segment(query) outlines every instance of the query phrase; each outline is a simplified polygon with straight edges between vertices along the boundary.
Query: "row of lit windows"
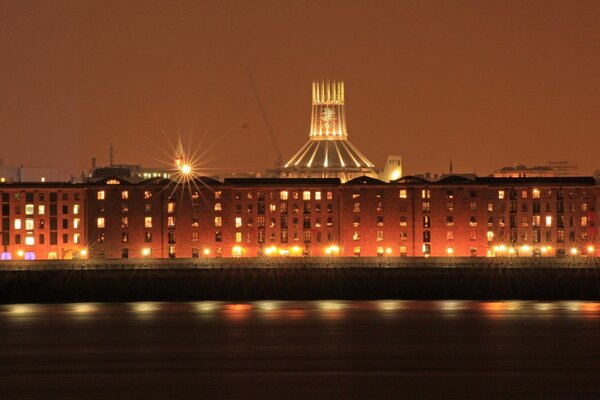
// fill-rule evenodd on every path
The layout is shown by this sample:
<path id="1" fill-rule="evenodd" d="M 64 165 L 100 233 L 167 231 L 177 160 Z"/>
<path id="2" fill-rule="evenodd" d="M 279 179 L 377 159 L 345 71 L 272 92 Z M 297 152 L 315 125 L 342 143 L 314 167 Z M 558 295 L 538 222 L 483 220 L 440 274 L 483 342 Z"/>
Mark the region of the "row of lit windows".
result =
<path id="1" fill-rule="evenodd" d="M 98 191 L 97 192 L 97 197 L 96 195 L 97 200 L 105 200 L 107 195 L 106 191 L 104 190 L 100 190 Z M 129 191 L 123 189 L 120 193 L 120 198 L 123 200 L 128 200 L 129 198 Z M 145 191 L 144 192 L 144 199 L 148 200 L 152 198 L 152 192 L 148 190 L 147 190 Z"/>
<path id="2" fill-rule="evenodd" d="M 24 245 L 32 246 L 36 244 L 35 236 L 32 232 L 28 232 L 24 239 Z M 74 233 L 72 236 L 73 244 L 81 244 L 81 233 Z M 14 244 L 18 245 L 22 244 L 22 234 L 15 234 L 14 239 Z M 46 237 L 44 234 L 39 234 L 37 244 L 44 245 Z M 62 234 L 62 244 L 68 244 L 70 235 L 66 234 Z M 56 235 L 51 235 L 50 245 L 57 245 Z M 9 243 L 3 243 L 3 245 L 9 245 Z"/>
<path id="3" fill-rule="evenodd" d="M 510 199 L 516 199 L 517 195 L 517 190 L 498 190 L 498 199 L 505 199 L 507 191 Z M 531 190 L 531 199 L 540 199 L 542 194 L 540 189 L 535 188 Z M 564 198 L 564 193 L 565 193 L 563 189 L 556 189 L 557 199 L 561 199 Z M 529 190 L 521 190 L 521 199 L 527 199 L 529 194 Z M 581 194 L 581 198 L 586 200 L 587 196 L 587 191 L 582 189 Z M 546 190 L 546 197 L 551 199 L 552 195 L 552 190 Z M 568 198 L 574 198 L 575 192 L 571 190 L 572 191 L 568 191 Z"/>
<path id="4" fill-rule="evenodd" d="M 25 230 L 34 230 L 35 220 L 32 218 L 27 218 L 24 220 L 25 224 Z M 15 230 L 19 230 L 23 228 L 23 220 L 19 218 L 13 220 L 13 226 Z M 79 229 L 81 224 L 80 218 L 74 218 L 72 221 L 72 225 L 74 229 Z M 69 219 L 62 219 L 62 229 L 69 229 Z M 38 229 L 44 229 L 45 225 L 45 220 L 39 218 L 38 223 Z"/>
<path id="5" fill-rule="evenodd" d="M 306 190 L 301 192 L 295 191 L 291 192 L 291 197 L 290 192 L 286 190 L 279 191 L 279 200 L 286 201 L 290 199 L 297 200 L 300 198 L 300 192 L 303 201 L 309 201 L 313 199 L 318 201 L 323 199 L 322 192 L 318 191 L 311 192 L 310 190 Z M 256 192 L 256 198 L 259 200 L 265 200 L 265 192 Z M 328 200 L 333 200 L 333 192 L 327 191 L 324 197 Z M 247 192 L 245 196 L 246 199 L 251 200 L 255 197 L 253 192 Z M 269 192 L 269 199 L 274 201 L 275 197 L 275 192 Z M 235 200 L 241 200 L 242 195 L 239 191 L 235 195 Z"/>
<path id="6" fill-rule="evenodd" d="M 42 192 L 35 192 L 37 193 L 30 192 L 26 192 L 24 197 L 26 202 L 34 202 L 35 194 L 37 194 L 38 201 L 46 201 L 46 193 Z M 58 193 L 52 191 L 49 195 L 49 202 L 58 202 Z M 6 203 L 6 202 L 10 202 L 10 193 L 6 192 L 2 192 L 2 201 Z M 23 197 L 21 192 L 13 193 L 14 200 L 19 201 L 24 198 Z M 61 201 L 69 201 L 69 193 L 63 192 L 61 194 Z M 77 201 L 81 199 L 81 193 L 75 192 L 73 195 L 73 200 Z"/>

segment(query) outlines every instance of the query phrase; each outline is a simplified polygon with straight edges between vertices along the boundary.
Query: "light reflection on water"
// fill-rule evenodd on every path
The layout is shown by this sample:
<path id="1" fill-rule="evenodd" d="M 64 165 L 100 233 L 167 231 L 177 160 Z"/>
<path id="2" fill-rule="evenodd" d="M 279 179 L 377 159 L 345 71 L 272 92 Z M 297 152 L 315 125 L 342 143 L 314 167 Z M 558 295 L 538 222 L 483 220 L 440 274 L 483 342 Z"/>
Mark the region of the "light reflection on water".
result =
<path id="1" fill-rule="evenodd" d="M 385 300 L 373 301 L 348 301 L 330 300 L 308 301 L 283 301 L 271 300 L 263 301 L 235 303 L 216 301 L 203 301 L 184 303 L 139 302 L 118 304 L 102 303 L 38 304 L 16 304 L 0 306 L 0 318 L 15 320 L 56 315 L 78 317 L 91 317 L 108 312 L 115 313 L 130 313 L 137 317 L 144 319 L 157 315 L 186 314 L 194 314 L 206 317 L 223 317 L 227 320 L 238 321 L 253 317 L 275 319 L 299 319 L 310 315 L 315 317 L 336 320 L 350 315 L 362 313 L 377 313 L 386 317 L 402 318 L 404 314 L 417 315 L 421 313 L 437 313 L 442 316 L 453 317 L 461 315 L 479 314 L 492 319 L 507 318 L 523 315 L 544 318 L 563 315 L 596 318 L 600 317 L 600 302 L 574 301 L 541 302 L 537 301 L 466 301 L 458 300 L 436 301 Z"/>

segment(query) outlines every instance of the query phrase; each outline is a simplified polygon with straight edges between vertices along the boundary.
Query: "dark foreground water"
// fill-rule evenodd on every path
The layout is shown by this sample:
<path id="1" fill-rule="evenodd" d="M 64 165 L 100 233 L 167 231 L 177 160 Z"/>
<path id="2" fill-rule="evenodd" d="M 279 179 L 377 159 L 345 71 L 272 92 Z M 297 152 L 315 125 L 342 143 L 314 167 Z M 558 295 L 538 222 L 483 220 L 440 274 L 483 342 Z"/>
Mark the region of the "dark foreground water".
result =
<path id="1" fill-rule="evenodd" d="M 440 399 L 492 398 L 600 399 L 600 302 L 529 302 L 393 301 L 343 302 L 338 301 L 221 303 L 217 302 L 100 304 L 86 303 L 49 305 L 0 305 L 0 399 L 40 398 L 45 399 L 176 399 L 180 398 L 295 399 L 331 398 L 342 399 L 386 398 L 403 399 L 435 398 Z"/>

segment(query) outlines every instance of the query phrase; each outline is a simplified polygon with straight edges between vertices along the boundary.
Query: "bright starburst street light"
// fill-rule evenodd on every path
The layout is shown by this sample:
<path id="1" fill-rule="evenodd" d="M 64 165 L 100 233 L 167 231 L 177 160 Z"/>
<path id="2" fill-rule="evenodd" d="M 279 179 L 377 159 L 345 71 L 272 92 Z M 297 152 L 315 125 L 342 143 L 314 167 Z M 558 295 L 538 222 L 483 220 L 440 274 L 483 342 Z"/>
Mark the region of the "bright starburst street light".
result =
<path id="1" fill-rule="evenodd" d="M 186 175 L 188 175 L 192 172 L 192 168 L 191 165 L 187 164 L 183 164 L 181 167 L 181 172 Z"/>

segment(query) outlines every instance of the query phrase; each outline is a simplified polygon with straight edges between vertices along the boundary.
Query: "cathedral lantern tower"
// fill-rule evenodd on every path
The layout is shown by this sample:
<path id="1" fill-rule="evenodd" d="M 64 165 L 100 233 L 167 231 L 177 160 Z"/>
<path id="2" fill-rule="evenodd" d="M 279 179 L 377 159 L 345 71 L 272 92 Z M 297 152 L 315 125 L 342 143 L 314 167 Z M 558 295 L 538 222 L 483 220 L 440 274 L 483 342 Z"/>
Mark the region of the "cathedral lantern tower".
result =
<path id="1" fill-rule="evenodd" d="M 377 171 L 374 165 L 349 142 L 346 124 L 344 82 L 330 82 L 312 82 L 312 113 L 309 140 L 284 166 L 284 174 L 289 177 L 339 178 L 343 181 L 349 180 L 359 176 L 377 177 Z"/>

